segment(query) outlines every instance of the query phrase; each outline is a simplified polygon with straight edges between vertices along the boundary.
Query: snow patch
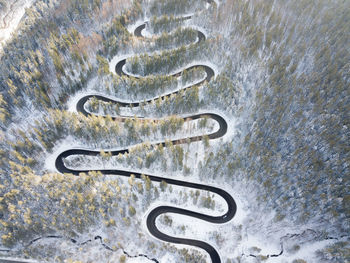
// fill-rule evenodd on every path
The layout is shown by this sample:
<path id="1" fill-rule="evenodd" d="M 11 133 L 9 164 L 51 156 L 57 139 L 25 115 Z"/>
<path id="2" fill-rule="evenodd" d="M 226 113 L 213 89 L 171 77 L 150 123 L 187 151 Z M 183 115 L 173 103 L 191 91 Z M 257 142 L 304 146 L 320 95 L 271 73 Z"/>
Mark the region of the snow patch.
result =
<path id="1" fill-rule="evenodd" d="M 138 257 L 134 258 L 129 258 L 127 259 L 127 263 L 146 263 L 155 262 L 151 260 L 146 258 L 147 257 Z"/>
<path id="2" fill-rule="evenodd" d="M 127 26 L 127 31 L 128 29 L 129 33 L 134 34 L 135 29 L 145 23 L 148 20 L 137 20 L 134 24 L 130 25 Z"/>
<path id="3" fill-rule="evenodd" d="M 29 259 L 25 259 L 13 257 L 0 257 L 0 262 L 7 262 L 11 263 L 9 262 L 20 263 L 38 263 L 38 261 L 31 260 Z"/>
<path id="4" fill-rule="evenodd" d="M 160 263 L 163 263 L 176 262 L 177 258 L 173 255 L 169 254 L 167 254 L 160 259 Z"/>
<path id="5" fill-rule="evenodd" d="M 45 169 L 50 172 L 57 172 L 56 165 L 55 167 L 55 162 L 58 156 L 63 152 L 67 150 L 72 149 L 72 145 L 76 144 L 75 143 L 73 138 L 71 137 L 66 137 L 64 140 L 57 142 L 55 147 L 53 148 L 53 152 L 50 154 L 48 154 L 46 160 L 45 158 L 44 169 Z"/>
<path id="6" fill-rule="evenodd" d="M 131 53 L 122 55 L 118 55 L 114 56 L 110 62 L 109 63 L 109 68 L 110 72 L 113 72 L 111 73 L 116 74 L 115 69 L 116 66 L 118 62 L 120 62 L 122 60 L 129 58 L 133 56 L 135 56 L 136 53 L 134 52 Z"/>
<path id="7" fill-rule="evenodd" d="M 89 94 L 88 91 L 93 90 L 93 87 L 95 87 L 98 80 L 98 77 L 95 77 L 89 81 L 85 90 L 82 90 L 76 93 L 72 96 L 71 95 L 67 103 L 67 107 L 68 111 L 73 112 L 77 112 L 76 106 L 79 100 Z M 98 95 L 97 93 L 96 95 Z"/>
<path id="8" fill-rule="evenodd" d="M 12 1 L 12 4 L 8 3 L 8 7 L 10 10 L 2 16 L 0 18 L 0 54 L 2 53 L 2 49 L 5 44 L 6 46 L 6 42 L 11 39 L 12 35 L 13 32 L 17 29 L 18 25 L 20 22 L 25 13 L 25 9 L 30 7 L 32 4 L 34 0 L 21 0 L 19 1 Z"/>

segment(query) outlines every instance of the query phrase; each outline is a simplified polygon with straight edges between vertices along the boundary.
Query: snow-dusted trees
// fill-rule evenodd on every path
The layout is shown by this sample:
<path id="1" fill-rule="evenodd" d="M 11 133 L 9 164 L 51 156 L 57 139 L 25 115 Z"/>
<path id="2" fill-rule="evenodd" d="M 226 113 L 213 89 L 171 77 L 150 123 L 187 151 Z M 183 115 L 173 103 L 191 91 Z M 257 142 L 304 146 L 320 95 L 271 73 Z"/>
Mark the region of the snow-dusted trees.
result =
<path id="1" fill-rule="evenodd" d="M 66 102 L 68 95 L 84 86 L 86 82 L 96 68 L 94 68 L 96 52 L 104 44 L 104 54 L 114 53 L 129 39 L 130 35 L 125 28 L 126 23 L 130 23 L 139 16 L 141 10 L 140 1 L 133 1 L 132 7 L 114 20 L 110 25 L 106 25 L 101 35 L 100 29 L 102 25 L 98 24 L 102 15 L 106 19 L 105 14 L 101 14 L 106 7 L 106 1 L 94 1 L 64 0 L 63 2 L 57 3 L 53 1 L 39 2 L 27 10 L 28 19 L 22 27 L 21 34 L 14 36 L 14 40 L 5 47 L 1 60 L 0 69 L 2 73 L 0 79 L 1 95 L 8 104 L 0 104 L 1 111 L 7 114 L 1 114 L 1 124 L 3 128 L 11 118 L 13 114 L 18 113 L 19 109 L 23 114 L 28 108 L 42 110 L 47 107 L 60 108 L 62 103 Z M 82 34 L 81 19 L 91 22 L 92 33 L 88 35 Z M 100 71 L 107 73 L 104 63 Z M 112 0 L 109 4 L 116 4 Z"/>
<path id="2" fill-rule="evenodd" d="M 183 28 L 179 27 L 175 31 L 171 33 L 166 33 L 170 31 L 161 29 L 158 31 L 162 33 L 158 38 L 157 36 L 154 43 L 155 45 L 155 49 L 157 50 L 161 50 L 173 48 L 177 46 L 187 45 L 193 43 L 197 40 L 198 34 L 196 30 L 189 28 Z"/>
<path id="3" fill-rule="evenodd" d="M 349 65 L 348 35 L 349 21 L 349 1 L 257 1 L 231 0 L 221 1 L 217 11 L 210 8 L 193 17 L 193 23 L 214 34 L 200 44 L 194 44 L 198 34 L 193 29 L 176 27 L 185 24 L 183 19 L 167 16 L 175 11 L 176 15 L 187 13 L 205 5 L 202 1 L 169 0 L 152 2 L 150 13 L 153 17 L 147 26 L 150 32 L 174 31 L 148 39 L 134 37 L 126 30 L 126 26 L 141 18 L 143 13 L 141 1 L 134 1 L 129 10 L 114 18 L 106 16 L 112 11 L 107 9 L 116 1 L 64 0 L 62 1 L 37 1 L 34 8 L 27 10 L 28 19 L 23 29 L 5 49 L 0 63 L 0 115 L 1 127 L 4 132 L 0 132 L 0 218 L 2 244 L 6 246 L 18 245 L 43 234 L 59 234 L 69 238 L 79 236 L 94 224 L 115 230 L 115 226 L 122 228 L 138 224 L 138 213 L 154 199 L 174 190 L 163 182 L 154 184 L 146 175 L 140 181 L 132 177 L 123 181 L 92 173 L 78 177 L 68 175 L 44 174 L 42 157 L 67 136 L 83 145 L 105 150 L 98 155 L 104 168 L 111 164 L 140 169 L 154 169 L 175 174 L 180 172 L 187 176 L 197 172 L 200 179 L 211 178 L 218 182 L 241 183 L 256 190 L 259 194 L 252 206 L 275 210 L 275 221 L 290 220 L 296 224 L 326 224 L 317 227 L 322 230 L 328 230 L 330 221 L 336 235 L 347 231 L 349 224 L 349 199 L 347 191 L 349 169 L 348 160 Z M 162 116 L 217 108 L 231 117 L 236 117 L 234 138 L 216 149 L 205 135 L 198 147 L 206 146 L 204 159 L 198 165 L 187 162 L 186 139 L 183 145 L 173 145 L 169 140 L 163 145 L 137 145 L 126 154 L 115 157 L 108 152 L 108 146 L 120 147 L 138 143 L 150 138 L 170 138 L 185 126 L 183 119 L 174 117 L 159 121 L 150 121 L 130 118 L 123 123 L 116 122 L 110 117 L 87 117 L 49 108 L 62 109 L 69 95 L 84 87 L 91 76 L 98 76 L 99 91 L 118 96 L 127 94 L 128 99 L 142 101 L 177 89 L 182 85 L 203 79 L 203 69 L 187 70 L 177 77 L 161 76 L 178 70 L 195 60 L 206 60 L 218 65 L 218 76 L 202 87 L 194 87 L 170 96 L 163 96 L 130 112 L 143 115 Z M 108 60 L 115 55 L 130 51 L 132 46 L 139 53 L 176 47 L 156 55 L 139 55 L 128 59 L 126 67 L 130 72 L 149 77 L 139 79 L 109 75 Z M 103 103 L 93 98 L 87 103 L 87 110 L 98 114 L 119 113 L 125 109 L 111 102 Z M 337 242 L 318 253 L 322 259 L 347 258 L 348 242 Z M 178 197 L 208 208 L 215 207 L 212 196 L 185 192 Z M 184 249 L 181 261 L 200 262 L 204 259 Z M 20 124 L 23 130 L 14 127 L 32 111 L 40 117 Z M 64 161 L 71 166 L 82 164 L 84 157 Z M 208 120 L 202 119 L 197 126 L 204 128 Z M 111 21 L 102 27 L 94 21 Z M 219 242 L 221 238 L 214 234 L 213 238 Z"/>
<path id="4" fill-rule="evenodd" d="M 138 74 L 144 76 L 158 74 L 167 74 L 171 73 L 188 64 L 196 57 L 200 54 L 200 45 L 196 44 L 192 44 L 187 46 L 183 46 L 179 48 L 168 51 L 164 51 L 159 54 L 150 55 L 146 54 L 141 55 L 137 57 L 132 57 L 127 60 L 126 69 L 134 74 Z M 136 69 L 135 73 L 132 69 Z"/>
<path id="5" fill-rule="evenodd" d="M 205 6 L 207 2 L 204 0 L 195 1 L 193 0 L 162 0 L 158 1 L 153 1 L 151 4 L 150 9 L 151 13 L 158 16 L 164 14 L 182 15 L 197 11 L 199 9 L 204 9 Z"/>
<path id="6" fill-rule="evenodd" d="M 170 32 L 181 26 L 183 22 L 183 19 L 181 18 L 177 18 L 173 16 L 165 16 L 167 15 L 159 17 L 156 16 L 152 17 L 149 23 L 149 27 L 151 32 L 154 34 L 159 34 L 163 32 Z"/>
<path id="7" fill-rule="evenodd" d="M 107 225 L 115 226 L 115 220 L 122 220 L 123 214 L 119 217 L 114 208 L 122 205 L 118 205 L 119 201 L 124 195 L 122 190 L 117 180 L 105 182 L 100 174 L 92 172 L 87 175 L 82 174 L 78 177 L 68 175 L 54 174 L 39 176 L 21 171 L 17 171 L 12 174 L 14 184 L 6 189 L 2 188 L 1 211 L 5 215 L 0 222 L 2 225 L 2 242 L 7 246 L 13 245 L 18 239 L 24 242 L 28 242 L 35 237 L 46 234 L 51 233 L 59 234 L 73 238 L 83 232 L 90 226 L 101 220 L 105 221 Z M 137 212 L 134 207 L 130 205 L 129 213 L 133 215 Z"/>

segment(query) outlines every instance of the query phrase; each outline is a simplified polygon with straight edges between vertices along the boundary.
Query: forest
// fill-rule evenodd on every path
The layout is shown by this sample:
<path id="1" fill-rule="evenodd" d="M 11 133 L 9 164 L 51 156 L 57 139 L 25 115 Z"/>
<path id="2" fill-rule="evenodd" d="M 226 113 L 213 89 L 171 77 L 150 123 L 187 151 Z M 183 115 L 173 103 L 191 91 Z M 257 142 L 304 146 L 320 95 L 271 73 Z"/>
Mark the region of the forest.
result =
<path id="1" fill-rule="evenodd" d="M 168 179 L 204 184 L 225 189 L 237 203 L 236 216 L 226 224 L 212 224 L 173 213 L 162 214 L 154 221 L 160 231 L 172 236 L 203 241 L 217 250 L 224 263 L 253 262 L 348 262 L 350 258 L 350 132 L 349 127 L 350 87 L 350 2 L 339 0 L 262 1 L 226 0 L 215 1 L 189 0 L 35 0 L 25 13 L 17 28 L 0 53 L 0 257 L 15 257 L 50 262 L 214 262 L 206 251 L 195 246 L 184 246 L 154 238 L 146 228 L 145 217 L 159 205 L 174 206 L 214 216 L 225 213 L 227 205 L 219 194 L 209 191 L 168 184 Z M 54 165 L 58 155 L 70 149 L 95 150 L 97 155 L 75 154 L 62 159 L 66 168 L 83 172 L 78 175 L 59 172 Z M 213 138 L 222 126 L 209 114 L 218 114 L 227 122 L 227 132 L 222 138 Z M 121 177 L 99 171 L 113 169 L 130 171 L 130 176 Z M 116 62 L 126 59 L 120 74 L 116 74 Z M 78 104 L 85 96 L 90 96 L 82 107 L 86 114 L 79 111 Z M 140 37 L 134 33 L 139 25 L 145 25 Z M 166 180 L 153 181 L 153 174 Z M 0 0 L 0 11 L 7 6 Z"/>

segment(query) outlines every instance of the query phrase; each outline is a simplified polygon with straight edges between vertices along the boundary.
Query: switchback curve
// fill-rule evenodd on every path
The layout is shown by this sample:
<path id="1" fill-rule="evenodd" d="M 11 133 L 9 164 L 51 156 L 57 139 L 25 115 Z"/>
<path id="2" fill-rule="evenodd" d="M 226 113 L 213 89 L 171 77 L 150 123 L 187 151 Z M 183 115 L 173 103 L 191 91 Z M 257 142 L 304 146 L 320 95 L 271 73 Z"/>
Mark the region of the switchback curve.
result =
<path id="1" fill-rule="evenodd" d="M 213 263 L 221 263 L 220 256 L 214 247 L 202 241 L 191 239 L 173 237 L 165 234 L 158 230 L 156 226 L 156 218 L 162 214 L 169 213 L 175 213 L 193 217 L 213 223 L 220 224 L 230 221 L 235 215 L 237 208 L 235 201 L 229 193 L 222 189 L 212 186 L 151 175 L 145 174 L 151 181 L 158 182 L 165 181 L 167 184 L 208 191 L 218 194 L 226 201 L 228 207 L 227 212 L 219 216 L 212 216 L 184 209 L 170 206 L 160 206 L 153 209 L 148 215 L 146 221 L 147 228 L 152 235 L 161 240 L 172 243 L 182 244 L 199 247 L 208 252 Z M 130 177 L 132 173 L 138 179 L 142 179 L 142 174 L 134 171 L 120 170 L 111 169 L 93 170 L 89 169 L 85 170 L 77 170 L 66 167 L 63 160 L 69 156 L 74 155 L 83 155 L 96 156 L 100 155 L 100 151 L 95 150 L 77 149 L 71 149 L 61 153 L 56 159 L 55 165 L 57 170 L 62 173 L 69 173 L 77 176 L 81 173 L 87 173 L 93 171 L 99 172 L 103 174 L 123 176 Z M 184 117 L 185 122 L 189 118 L 193 120 L 198 119 L 205 116 L 214 120 L 220 125 L 217 131 L 207 135 L 211 139 L 219 138 L 225 135 L 227 131 L 227 123 L 224 118 L 217 114 L 213 113 L 203 113 Z M 127 103 L 115 100 L 99 95 L 90 94 L 78 100 L 77 107 L 77 111 L 87 116 L 91 114 L 85 110 L 84 106 L 87 101 L 93 97 L 106 102 L 113 102 L 125 107 L 130 106 L 139 106 L 140 102 Z M 182 139 L 173 140 L 172 144 L 181 144 L 189 140 L 192 142 L 203 140 L 204 135 L 200 135 Z M 205 81 L 209 82 L 214 75 L 213 69 L 205 65 L 196 65 L 188 68 L 189 69 L 200 66 L 204 67 L 207 75 L 205 79 L 198 84 Z M 123 69 L 127 59 L 123 59 L 116 64 L 115 70 L 116 74 L 129 76 Z M 111 151 L 112 155 L 124 154 L 129 152 L 129 148 L 125 148 L 117 151 Z M 142 36 L 141 32 L 146 24 L 143 24 L 135 29 L 134 34 L 138 36 Z M 199 42 L 204 40 L 205 36 L 202 32 L 198 31 L 198 36 Z M 124 117 L 114 117 L 113 119 L 123 122 L 127 119 Z M 176 91 L 170 94 L 175 94 L 180 91 Z M 165 145 L 165 141 L 159 144 Z M 180 74 L 176 73 L 174 76 Z"/>

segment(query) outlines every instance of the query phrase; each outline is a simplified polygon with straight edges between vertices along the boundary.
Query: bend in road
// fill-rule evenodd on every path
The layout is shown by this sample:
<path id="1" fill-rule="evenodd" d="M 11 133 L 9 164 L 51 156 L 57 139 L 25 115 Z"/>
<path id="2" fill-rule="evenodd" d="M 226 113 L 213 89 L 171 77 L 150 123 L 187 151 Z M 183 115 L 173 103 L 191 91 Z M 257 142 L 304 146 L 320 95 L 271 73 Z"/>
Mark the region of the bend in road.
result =
<path id="1" fill-rule="evenodd" d="M 161 206 L 157 207 L 150 212 L 147 217 L 146 222 L 147 227 L 150 233 L 155 237 L 166 242 L 189 245 L 201 248 L 208 252 L 213 263 L 221 263 L 220 256 L 213 246 L 205 242 L 197 240 L 184 238 L 179 238 L 167 235 L 158 230 L 156 223 L 156 218 L 165 213 L 175 213 L 193 217 L 213 223 L 220 224 L 230 221 L 235 215 L 237 208 L 235 201 L 229 193 L 222 189 L 212 186 L 184 181 L 168 178 L 145 174 L 151 181 L 158 182 L 165 181 L 167 184 L 213 192 L 221 196 L 226 202 L 228 207 L 227 212 L 219 216 L 213 216 L 171 206 Z M 105 174 L 129 177 L 132 173 L 138 179 L 142 179 L 142 174 L 137 172 L 122 170 L 109 169 L 97 170 L 79 170 L 66 167 L 63 160 L 69 156 L 74 155 L 85 155 L 96 156 L 100 155 L 100 151 L 95 150 L 75 149 L 71 149 L 61 153 L 57 158 L 55 163 L 56 168 L 59 172 L 72 174 L 77 176 L 81 173 L 87 173 L 93 171 L 99 172 Z M 197 119 L 205 116 L 214 120 L 219 123 L 219 130 L 208 135 L 209 139 L 216 139 L 225 135 L 227 131 L 227 123 L 224 118 L 217 114 L 211 113 L 206 113 L 187 116 L 184 120 L 192 119 Z M 124 107 L 131 106 L 135 107 L 140 105 L 140 102 L 127 103 L 114 100 L 108 98 L 100 95 L 92 95 L 90 94 L 80 99 L 77 104 L 77 110 L 87 116 L 91 114 L 85 110 L 84 105 L 90 98 L 94 97 L 101 101 L 118 103 L 119 105 Z M 116 64 L 115 73 L 121 76 L 130 76 L 123 69 L 127 59 L 123 59 Z M 204 135 L 200 135 L 171 141 L 174 144 L 181 144 L 189 140 L 192 142 L 203 140 Z M 207 76 L 201 83 L 205 81 L 210 81 L 214 75 L 213 69 L 205 65 L 196 65 L 188 68 L 189 69 L 201 66 L 205 69 Z M 141 31 L 145 28 L 146 24 L 143 24 L 135 29 L 134 34 L 137 36 L 142 37 Z M 129 152 L 129 147 L 121 150 L 111 151 L 112 156 Z M 198 38 L 200 42 L 205 40 L 205 36 L 202 32 L 198 31 Z M 125 121 L 126 117 L 114 117 L 113 120 Z M 175 94 L 180 91 L 176 91 L 170 94 Z M 160 143 L 165 147 L 165 142 Z M 174 74 L 174 76 L 178 75 L 179 73 Z M 190 17 L 186 17 L 188 20 Z"/>

